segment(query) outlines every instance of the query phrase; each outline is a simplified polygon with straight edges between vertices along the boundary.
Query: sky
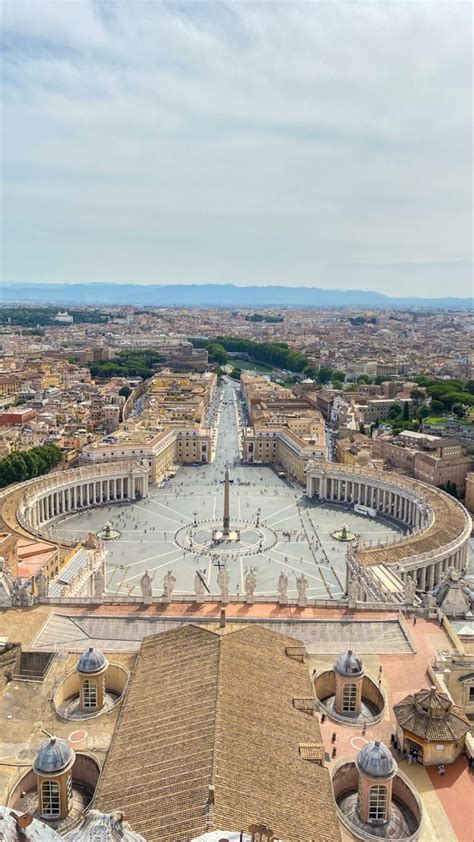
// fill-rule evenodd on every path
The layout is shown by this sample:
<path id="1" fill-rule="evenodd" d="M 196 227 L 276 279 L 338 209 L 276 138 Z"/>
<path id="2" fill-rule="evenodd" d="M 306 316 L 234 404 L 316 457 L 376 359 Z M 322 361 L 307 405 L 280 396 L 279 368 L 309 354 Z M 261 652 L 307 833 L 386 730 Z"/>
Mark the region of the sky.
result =
<path id="1" fill-rule="evenodd" d="M 399 296 L 469 296 L 472 291 L 471 246 L 472 12 L 470 3 L 440 2 L 350 2 L 261 2 L 125 0 L 6 0 L 1 4 L 3 61 L 1 278 L 3 282 L 231 283 L 300 285 L 344 289 L 368 289 Z"/>

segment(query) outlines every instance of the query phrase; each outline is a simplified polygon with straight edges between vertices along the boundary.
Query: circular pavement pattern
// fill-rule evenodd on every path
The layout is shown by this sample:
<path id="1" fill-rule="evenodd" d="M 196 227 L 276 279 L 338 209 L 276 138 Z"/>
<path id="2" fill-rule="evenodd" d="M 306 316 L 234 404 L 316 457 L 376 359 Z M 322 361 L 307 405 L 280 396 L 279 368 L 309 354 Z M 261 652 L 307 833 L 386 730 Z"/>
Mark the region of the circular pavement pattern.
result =
<path id="1" fill-rule="evenodd" d="M 397 531 L 393 524 L 378 518 L 372 519 L 355 513 L 350 506 L 319 504 L 306 498 L 303 488 L 284 479 L 270 466 L 241 464 L 239 450 L 242 424 L 239 406 L 239 394 L 237 384 L 226 384 L 217 390 L 211 421 L 214 425 L 213 461 L 209 464 L 181 467 L 173 478 L 160 484 L 150 484 L 148 497 L 132 503 L 117 503 L 66 516 L 54 522 L 57 534 L 82 540 L 89 531 L 98 532 L 108 520 L 120 534 L 119 539 L 107 543 L 107 592 L 141 597 L 140 580 L 146 569 L 152 577 L 154 595 L 162 595 L 164 578 L 170 569 L 176 579 L 174 596 L 193 594 L 196 571 L 205 569 L 205 580 L 211 594 L 219 595 L 217 579 L 219 569 L 225 564 L 229 571 L 229 588 L 232 595 L 245 593 L 245 578 L 252 568 L 257 578 L 256 596 L 275 597 L 280 572 L 288 576 L 288 596 L 296 597 L 296 580 L 303 572 L 308 581 L 308 598 L 335 599 L 344 593 L 347 544 L 335 541 L 331 535 L 345 524 L 351 532 L 373 542 L 391 540 Z M 230 474 L 230 528 L 240 529 L 240 541 L 212 543 L 212 530 L 222 528 L 224 488 L 223 483 L 226 467 Z"/>

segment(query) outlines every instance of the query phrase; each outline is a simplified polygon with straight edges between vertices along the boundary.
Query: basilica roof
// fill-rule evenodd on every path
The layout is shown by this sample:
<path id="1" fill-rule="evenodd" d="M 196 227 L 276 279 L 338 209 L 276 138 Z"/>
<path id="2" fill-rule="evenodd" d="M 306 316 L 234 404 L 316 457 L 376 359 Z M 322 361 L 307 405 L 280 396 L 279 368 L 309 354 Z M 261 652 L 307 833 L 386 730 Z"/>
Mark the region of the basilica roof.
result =
<path id="1" fill-rule="evenodd" d="M 144 639 L 96 792 L 95 807 L 107 811 L 120 804 L 132 826 L 150 842 L 183 842 L 225 828 L 236 833 L 254 824 L 269 826 L 277 839 L 294 842 L 318 837 L 318 842 L 336 842 L 341 838 L 328 770 L 318 763 L 304 759 L 301 745 L 322 745 L 318 719 L 297 708 L 293 701 L 314 696 L 307 666 L 285 653 L 301 643 L 257 625 L 249 625 L 223 635 L 191 624 Z"/>

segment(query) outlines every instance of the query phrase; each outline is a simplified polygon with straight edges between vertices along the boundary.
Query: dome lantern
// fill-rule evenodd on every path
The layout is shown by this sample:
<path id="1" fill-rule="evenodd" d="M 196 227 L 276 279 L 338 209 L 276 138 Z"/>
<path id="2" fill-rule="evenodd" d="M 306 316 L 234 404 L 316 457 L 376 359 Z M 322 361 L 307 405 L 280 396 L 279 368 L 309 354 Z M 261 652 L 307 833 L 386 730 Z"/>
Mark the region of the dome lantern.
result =
<path id="1" fill-rule="evenodd" d="M 361 713 L 362 699 L 362 683 L 364 675 L 363 665 L 361 659 L 350 649 L 345 653 L 341 654 L 336 661 L 334 666 L 335 682 L 335 711 L 340 715 L 346 717 L 356 717 Z"/>
<path id="2" fill-rule="evenodd" d="M 366 744 L 359 752 L 356 759 L 356 767 L 359 773 L 358 798 L 358 811 L 361 821 L 373 825 L 383 825 L 390 820 L 392 796 L 392 786 L 393 780 L 398 770 L 397 764 L 388 748 L 379 739 Z"/>
<path id="3" fill-rule="evenodd" d="M 91 713 L 102 710 L 104 706 L 106 697 L 105 682 L 105 673 L 109 665 L 105 656 L 97 649 L 91 646 L 79 658 L 76 669 L 80 679 L 80 708 L 83 712 Z"/>
<path id="4" fill-rule="evenodd" d="M 44 743 L 39 748 L 33 767 L 37 780 L 38 801 L 41 817 L 46 820 L 57 821 L 65 818 L 69 813 L 72 802 L 72 768 L 76 758 L 75 753 L 66 741 L 52 736 Z"/>

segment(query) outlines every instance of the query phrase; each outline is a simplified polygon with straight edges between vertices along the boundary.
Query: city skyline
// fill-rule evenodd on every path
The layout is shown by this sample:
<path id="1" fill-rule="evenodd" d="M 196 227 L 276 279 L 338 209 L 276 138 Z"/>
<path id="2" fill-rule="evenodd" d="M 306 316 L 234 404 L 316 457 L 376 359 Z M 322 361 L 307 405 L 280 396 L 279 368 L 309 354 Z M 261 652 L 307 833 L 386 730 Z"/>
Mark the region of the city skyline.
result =
<path id="1" fill-rule="evenodd" d="M 470 8 L 466 3 L 357 5 L 315 3 L 286 5 L 135 3 L 133 16 L 126 4 L 81 2 L 3 5 L 4 72 L 2 283 L 88 283 L 283 285 L 373 291 L 400 297 L 470 296 L 471 292 L 470 102 Z"/>

